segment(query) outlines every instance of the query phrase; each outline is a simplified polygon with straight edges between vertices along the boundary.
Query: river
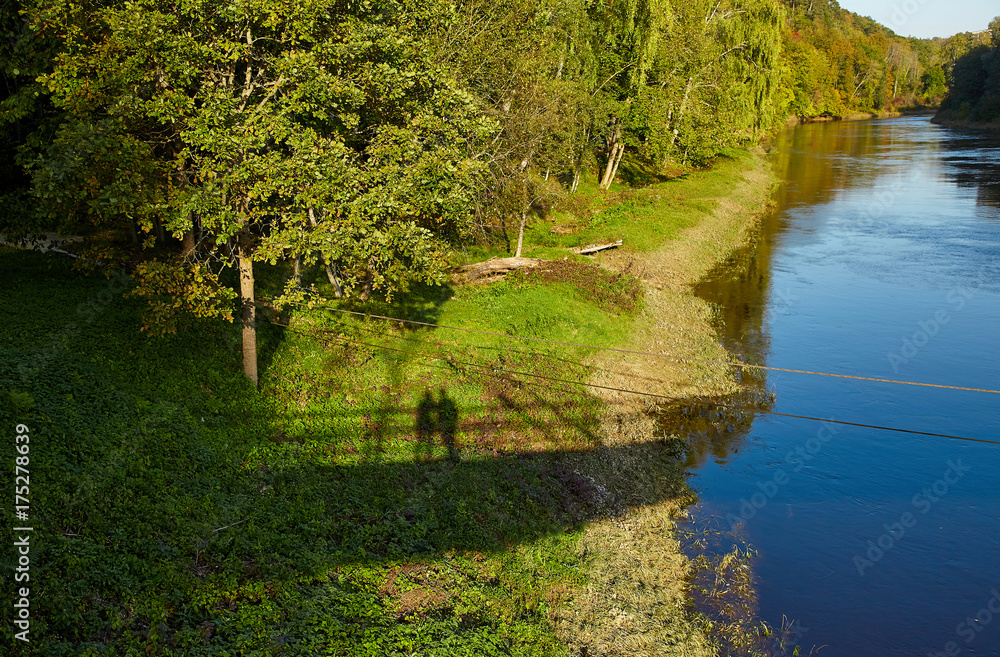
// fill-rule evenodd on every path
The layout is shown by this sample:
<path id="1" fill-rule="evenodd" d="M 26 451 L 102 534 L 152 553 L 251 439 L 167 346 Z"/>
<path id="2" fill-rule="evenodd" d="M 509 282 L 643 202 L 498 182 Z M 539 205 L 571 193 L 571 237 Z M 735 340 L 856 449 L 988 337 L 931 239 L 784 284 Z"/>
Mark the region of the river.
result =
<path id="1" fill-rule="evenodd" d="M 719 307 L 719 338 L 749 364 L 973 388 L 1000 389 L 1000 140 L 981 133 L 956 131 L 931 124 L 927 116 L 896 119 L 812 124 L 787 130 L 775 144 L 774 163 L 784 183 L 753 247 L 740 253 L 701 284 L 697 293 Z M 802 656 L 823 645 L 822 657 L 945 655 L 1000 655 L 1000 445 L 836 424 L 759 413 L 723 435 L 695 439 L 691 445 L 692 484 L 701 499 L 691 510 L 694 526 L 719 531 L 757 551 L 752 562 L 759 618 L 775 628 L 795 622 L 787 654 L 797 642 Z M 772 371 L 747 373 L 745 380 L 775 395 L 769 411 L 1000 442 L 1000 395 Z"/>

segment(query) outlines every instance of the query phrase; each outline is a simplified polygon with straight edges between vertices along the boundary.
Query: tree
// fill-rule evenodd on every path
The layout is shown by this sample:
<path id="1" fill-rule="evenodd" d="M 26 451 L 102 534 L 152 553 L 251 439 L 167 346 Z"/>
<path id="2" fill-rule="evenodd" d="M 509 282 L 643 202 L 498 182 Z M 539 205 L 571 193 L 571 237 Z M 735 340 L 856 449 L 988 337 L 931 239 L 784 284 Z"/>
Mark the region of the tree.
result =
<path id="1" fill-rule="evenodd" d="M 754 139 L 774 125 L 781 110 L 776 103 L 782 71 L 781 35 L 782 19 L 779 5 L 771 0 L 699 0 L 677 7 L 673 32 L 662 43 L 661 55 L 650 74 L 651 86 L 659 87 L 661 102 L 666 103 L 665 120 L 669 139 L 652 139 L 649 147 L 652 156 L 665 159 L 679 150 L 681 160 L 704 162 L 725 147 Z"/>
<path id="2" fill-rule="evenodd" d="M 604 188 L 609 188 L 615 177 L 628 142 L 634 138 L 630 119 L 631 106 L 646 84 L 649 72 L 660 52 L 659 42 L 673 19 L 672 7 L 664 0 L 626 0 L 622 2 L 596 3 L 592 10 L 592 19 L 597 26 L 598 43 L 595 47 L 599 64 L 599 85 L 592 91 L 593 95 L 603 94 L 603 102 L 597 103 L 606 107 L 607 116 L 598 116 L 595 127 L 596 133 L 604 137 L 606 162 L 600 184 Z"/>
<path id="3" fill-rule="evenodd" d="M 0 138 L 0 203 L 12 211 L 0 213 L 0 231 L 9 239 L 19 239 L 56 227 L 39 213 L 31 212 L 32 205 L 26 198 L 31 182 L 21 165 L 20 153 L 30 142 L 41 143 L 51 136 L 49 130 L 53 112 L 48 100 L 48 91 L 35 79 L 52 69 L 50 63 L 57 51 L 58 41 L 31 28 L 30 22 L 22 13 L 25 4 L 17 0 L 10 0 L 0 7 Z"/>
<path id="4" fill-rule="evenodd" d="M 923 87 L 923 94 L 927 99 L 939 98 L 945 94 L 947 90 L 945 74 L 940 65 L 937 65 L 925 71 L 921 79 Z"/>
<path id="5" fill-rule="evenodd" d="M 909 48 L 908 45 L 897 42 L 889 42 L 885 60 L 890 69 L 893 79 L 893 89 L 892 94 L 893 98 L 897 97 L 901 89 L 906 89 L 913 86 L 920 78 L 923 71 L 916 52 Z M 902 81 L 903 87 L 899 87 Z"/>
<path id="6" fill-rule="evenodd" d="M 41 77 L 63 114 L 54 143 L 35 151 L 30 162 L 35 192 L 54 208 L 80 212 L 96 223 L 119 229 L 123 223 L 137 221 L 148 247 L 163 246 L 167 233 L 185 242 L 180 254 L 157 252 L 137 269 L 138 293 L 151 301 L 147 327 L 173 330 L 181 310 L 204 316 L 232 317 L 232 299 L 238 295 L 243 337 L 243 369 L 248 378 L 257 382 L 254 262 L 300 255 L 308 262 L 321 256 L 340 267 L 346 288 L 391 295 L 414 280 L 440 281 L 444 264 L 444 242 L 462 232 L 479 165 L 473 156 L 496 127 L 480 115 L 470 95 L 457 88 L 434 67 L 424 45 L 407 35 L 419 17 L 397 2 L 346 4 L 330 0 L 206 3 L 196 0 L 140 0 L 82 7 L 66 1 L 36 4 L 29 11 L 35 29 L 62 36 L 61 52 L 51 73 Z M 238 269 L 238 294 L 219 283 L 222 269 Z M 434 12 L 437 6 L 430 3 L 417 9 Z"/>
<path id="7" fill-rule="evenodd" d="M 474 0 L 462 4 L 462 10 L 442 15 L 439 23 L 425 26 L 438 62 L 447 68 L 460 86 L 472 92 L 484 114 L 500 127 L 484 158 L 487 174 L 474 205 L 483 237 L 501 233 L 509 240 L 507 229 L 511 221 L 518 231 L 518 246 L 523 245 L 524 228 L 531 212 L 540 212 L 561 191 L 556 181 L 560 173 L 579 168 L 590 100 L 582 90 L 590 86 L 595 75 L 592 45 L 593 34 L 584 1 L 564 0 L 541 7 L 530 0 Z"/>
<path id="8" fill-rule="evenodd" d="M 808 117 L 822 115 L 841 116 L 853 112 L 871 112 L 894 106 L 920 103 L 923 89 L 921 74 L 924 69 L 933 65 L 939 46 L 932 41 L 901 37 L 871 20 L 840 8 L 836 2 L 815 3 L 815 11 L 810 11 L 806 3 L 784 0 L 791 9 L 785 41 L 785 50 L 795 62 L 788 74 L 793 90 L 790 107 L 796 114 Z"/>
<path id="9" fill-rule="evenodd" d="M 1000 123 L 1000 42 L 994 42 L 994 46 L 980 45 L 973 48 L 960 57 L 954 64 L 951 83 L 948 93 L 942 102 L 936 120 L 978 123 Z M 991 30 L 1000 27 L 1000 16 L 990 23 Z"/>

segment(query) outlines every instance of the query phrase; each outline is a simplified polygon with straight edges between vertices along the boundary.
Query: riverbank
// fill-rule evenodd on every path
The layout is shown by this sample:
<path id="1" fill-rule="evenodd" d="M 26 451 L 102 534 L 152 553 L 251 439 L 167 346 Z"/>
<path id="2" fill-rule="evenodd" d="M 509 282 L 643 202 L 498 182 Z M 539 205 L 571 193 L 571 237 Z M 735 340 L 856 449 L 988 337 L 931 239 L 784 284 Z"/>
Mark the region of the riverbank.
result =
<path id="1" fill-rule="evenodd" d="M 790 115 L 786 121 L 786 125 L 790 127 L 802 124 L 838 121 L 848 121 L 895 118 L 907 116 L 931 114 L 935 111 L 936 107 L 909 107 L 893 111 L 863 112 L 853 112 L 838 116 L 831 115 L 811 116 L 802 116 Z"/>
<path id="2" fill-rule="evenodd" d="M 154 340 L 141 332 L 141 301 L 127 296 L 128 280 L 77 277 L 67 257 L 0 249 L 1 307 L 7 317 L 0 330 L 0 422 L 26 424 L 44 450 L 32 451 L 32 472 L 46 483 L 31 492 L 46 594 L 36 602 L 33 644 L 42 651 L 219 655 L 234 651 L 307 655 L 326 650 L 348 655 L 477 654 L 703 655 L 712 654 L 704 622 L 689 612 L 685 580 L 690 568 L 671 533 L 672 515 L 691 500 L 682 469 L 683 442 L 656 434 L 642 401 L 594 394 L 577 383 L 604 381 L 681 396 L 728 389 L 728 368 L 601 359 L 593 349 L 522 340 L 532 338 L 585 345 L 683 348 L 690 354 L 726 356 L 713 339 L 711 310 L 684 290 L 745 237 L 771 186 L 762 155 L 737 152 L 709 171 L 695 171 L 640 189 L 584 190 L 590 198 L 557 219 L 577 225 L 571 235 L 555 235 L 545 221 L 528 230 L 525 255 L 561 261 L 547 273 L 515 275 L 486 286 L 452 284 L 414 289 L 391 303 L 339 303 L 271 318 L 260 330 L 261 387 L 254 391 L 240 375 L 238 331 L 226 322 L 192 322 L 176 335 Z M 612 237 L 625 238 L 625 248 L 590 260 L 566 249 Z M 289 272 L 261 265 L 258 280 L 265 295 L 281 288 Z M 423 322 L 437 327 L 344 314 L 345 310 Z M 305 273 L 327 294 L 319 270 Z"/>
<path id="3" fill-rule="evenodd" d="M 1000 131 L 1000 122 L 980 122 L 963 120 L 940 115 L 936 115 L 931 120 L 932 123 L 948 128 L 959 129 L 964 129 L 994 132 Z"/>
<path id="4" fill-rule="evenodd" d="M 618 272 L 640 272 L 647 301 L 622 349 L 653 356 L 602 352 L 588 359 L 593 371 L 590 381 L 603 402 L 601 427 L 608 443 L 628 446 L 643 452 L 643 462 L 664 464 L 658 469 L 627 462 L 604 463 L 606 476 L 594 475 L 608 487 L 625 491 L 651 486 L 651 480 L 672 481 L 677 492 L 652 503 L 631 505 L 621 517 L 597 520 L 585 528 L 583 541 L 600 556 L 599 567 L 589 570 L 588 588 L 578 604 L 560 620 L 570 627 L 562 635 L 574 647 L 584 647 L 588 641 L 602 649 L 594 654 L 674 654 L 663 640 L 685 626 L 690 629 L 679 654 L 713 654 L 708 626 L 692 628 L 685 608 L 689 602 L 687 590 L 693 567 L 683 555 L 675 531 L 675 520 L 692 499 L 676 461 L 684 445 L 683 435 L 669 435 L 658 429 L 654 412 L 669 399 L 712 398 L 732 394 L 740 388 L 727 365 L 731 357 L 715 338 L 713 308 L 693 294 L 691 287 L 732 252 L 752 239 L 760 217 L 767 209 L 776 180 L 760 152 L 745 153 L 711 172 L 694 175 L 727 177 L 725 193 L 702 198 L 704 213 L 672 239 L 649 251 L 607 251 L 599 257 L 602 266 Z M 612 614 L 593 614 L 598 600 L 614 599 Z M 642 190 L 650 198 L 661 200 L 670 183 Z M 654 399 L 608 389 L 638 390 L 660 396 Z M 635 472 L 652 472 L 645 481 L 635 481 Z M 640 493 L 632 496 L 636 501 L 658 497 Z"/>
<path id="5" fill-rule="evenodd" d="M 728 362 L 728 353 L 716 340 L 711 307 L 692 293 L 692 287 L 736 249 L 746 245 L 752 238 L 761 216 L 767 210 L 776 180 L 761 152 L 750 152 L 722 165 L 716 171 L 694 174 L 704 176 L 725 175 L 727 182 L 723 193 L 697 200 L 705 210 L 695 223 L 682 229 L 676 237 L 646 251 L 608 251 L 600 257 L 601 265 L 618 272 L 638 271 L 645 287 L 646 306 L 624 348 L 662 356 L 645 358 L 630 354 L 600 355 L 592 361 L 597 369 L 613 366 L 617 373 L 597 375 L 593 382 L 603 386 L 627 388 L 641 382 L 643 391 L 675 398 L 722 396 L 736 391 L 727 367 L 701 362 L 705 360 Z M 636 407 L 636 396 L 600 390 L 599 395 L 608 401 Z M 643 192 L 652 197 L 660 197 L 663 186 L 652 186 Z"/>

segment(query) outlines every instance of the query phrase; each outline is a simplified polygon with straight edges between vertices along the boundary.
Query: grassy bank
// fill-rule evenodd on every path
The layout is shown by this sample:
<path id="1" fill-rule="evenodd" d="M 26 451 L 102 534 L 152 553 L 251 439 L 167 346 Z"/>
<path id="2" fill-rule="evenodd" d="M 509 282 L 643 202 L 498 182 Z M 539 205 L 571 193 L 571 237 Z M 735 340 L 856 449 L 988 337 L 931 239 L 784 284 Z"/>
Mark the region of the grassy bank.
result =
<path id="1" fill-rule="evenodd" d="M 681 468 L 682 440 L 654 433 L 642 403 L 590 391 L 579 382 L 622 382 L 621 387 L 684 395 L 729 387 L 727 368 L 676 363 L 668 368 L 600 356 L 591 349 L 512 339 L 517 336 L 601 346 L 670 344 L 696 354 L 724 356 L 712 336 L 709 312 L 685 288 L 747 235 L 747 218 L 759 210 L 770 185 L 761 156 L 735 152 L 710 171 L 693 172 L 637 190 L 585 191 L 584 201 L 552 218 L 576 232 L 558 236 L 542 221 L 526 236 L 526 256 L 560 259 L 561 265 L 484 286 L 443 286 L 414 290 L 393 303 L 339 304 L 272 318 L 261 330 L 261 390 L 252 390 L 239 373 L 238 333 L 232 325 L 203 321 L 165 339 L 151 339 L 140 332 L 140 302 L 127 296 L 128 282 L 78 278 L 60 256 L 0 250 L 0 420 L 9 433 L 22 422 L 31 435 L 31 651 L 4 623 L 0 639 L 22 654 L 307 655 L 711 654 L 703 623 L 688 610 L 684 581 L 688 567 L 671 535 L 672 514 L 690 499 Z M 565 248 L 623 237 L 625 248 L 597 257 L 599 268 Z M 358 317 L 342 309 L 500 334 L 488 335 Z M 259 278 L 276 290 L 286 272 L 264 269 Z M 2 483 L 15 485 L 8 467 Z"/>

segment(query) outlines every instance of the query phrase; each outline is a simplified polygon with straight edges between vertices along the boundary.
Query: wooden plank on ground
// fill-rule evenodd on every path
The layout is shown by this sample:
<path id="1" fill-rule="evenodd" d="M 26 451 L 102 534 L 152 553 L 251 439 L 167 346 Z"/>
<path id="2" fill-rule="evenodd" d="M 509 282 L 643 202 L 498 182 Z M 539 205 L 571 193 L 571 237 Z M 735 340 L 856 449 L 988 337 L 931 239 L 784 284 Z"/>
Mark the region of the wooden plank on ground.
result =
<path id="1" fill-rule="evenodd" d="M 607 249 L 620 247 L 623 243 L 623 239 L 616 242 L 597 245 L 591 245 L 574 250 L 577 254 L 584 255 L 590 255 Z"/>

